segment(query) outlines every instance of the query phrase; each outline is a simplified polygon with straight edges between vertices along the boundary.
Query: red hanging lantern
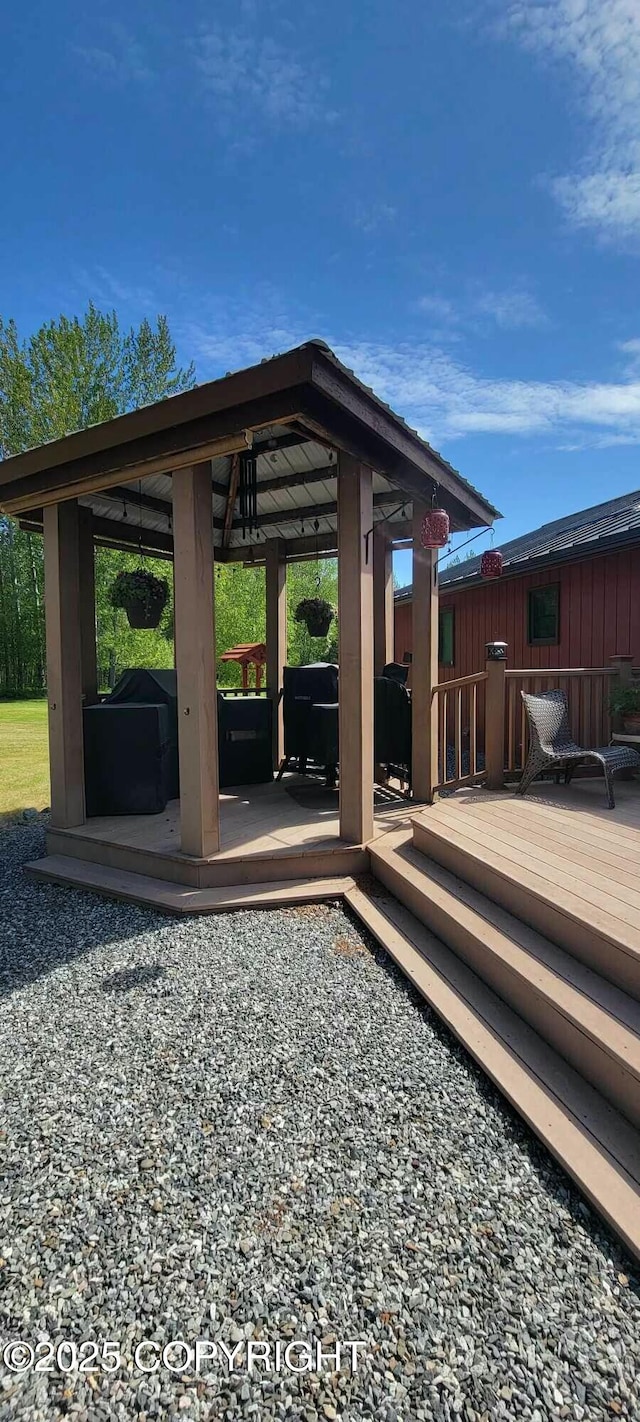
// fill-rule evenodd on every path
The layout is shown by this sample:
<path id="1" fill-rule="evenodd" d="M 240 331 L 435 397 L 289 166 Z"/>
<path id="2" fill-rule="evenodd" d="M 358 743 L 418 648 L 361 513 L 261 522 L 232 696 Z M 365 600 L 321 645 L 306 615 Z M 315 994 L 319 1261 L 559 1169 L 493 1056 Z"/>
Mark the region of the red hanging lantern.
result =
<path id="1" fill-rule="evenodd" d="M 433 507 L 425 516 L 422 523 L 421 536 L 422 546 L 426 548 L 444 548 L 448 543 L 450 531 L 450 519 L 445 509 Z"/>
<path id="2" fill-rule="evenodd" d="M 489 579 L 501 577 L 503 570 L 503 558 L 500 550 L 489 549 L 482 554 L 480 566 L 481 577 Z"/>

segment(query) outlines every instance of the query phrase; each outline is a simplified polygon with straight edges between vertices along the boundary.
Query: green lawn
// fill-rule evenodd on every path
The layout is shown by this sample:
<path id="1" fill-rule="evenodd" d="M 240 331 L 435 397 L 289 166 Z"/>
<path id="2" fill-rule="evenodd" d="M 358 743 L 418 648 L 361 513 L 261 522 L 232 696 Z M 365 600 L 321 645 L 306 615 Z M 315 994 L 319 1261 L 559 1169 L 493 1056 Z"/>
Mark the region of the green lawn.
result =
<path id="1" fill-rule="evenodd" d="M 50 804 L 50 791 L 47 722 L 47 703 L 45 699 L 0 703 L 0 817 L 18 812 L 26 808 L 42 809 Z"/>

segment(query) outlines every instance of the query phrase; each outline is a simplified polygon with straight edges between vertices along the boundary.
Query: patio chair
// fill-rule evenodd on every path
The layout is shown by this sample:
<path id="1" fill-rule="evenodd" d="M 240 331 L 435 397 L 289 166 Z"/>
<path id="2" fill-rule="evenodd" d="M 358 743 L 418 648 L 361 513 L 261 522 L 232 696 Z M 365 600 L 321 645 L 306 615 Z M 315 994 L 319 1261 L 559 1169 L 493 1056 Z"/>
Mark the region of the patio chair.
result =
<path id="1" fill-rule="evenodd" d="M 640 755 L 627 746 L 608 746 L 587 750 L 577 745 L 573 739 L 569 722 L 567 698 L 564 691 L 554 690 L 536 694 L 521 693 L 527 713 L 530 735 L 530 748 L 528 758 L 516 793 L 524 795 L 534 779 L 546 769 L 565 770 L 565 783 L 569 784 L 576 768 L 581 763 L 593 761 L 601 765 L 605 780 L 609 809 L 615 808 L 612 780 L 615 771 L 623 769 L 640 769 Z"/>

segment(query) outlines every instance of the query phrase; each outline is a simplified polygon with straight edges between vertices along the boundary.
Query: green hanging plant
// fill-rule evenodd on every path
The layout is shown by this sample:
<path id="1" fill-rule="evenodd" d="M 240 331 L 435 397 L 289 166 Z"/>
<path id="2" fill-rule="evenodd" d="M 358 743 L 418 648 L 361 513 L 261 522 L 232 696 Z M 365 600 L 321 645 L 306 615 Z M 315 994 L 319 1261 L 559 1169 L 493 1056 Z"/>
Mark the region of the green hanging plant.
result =
<path id="1" fill-rule="evenodd" d="M 317 597 L 309 599 L 303 599 L 297 606 L 294 613 L 296 622 L 304 622 L 311 637 L 326 637 L 335 614 L 331 604 L 324 599 Z"/>
<path id="2" fill-rule="evenodd" d="M 169 597 L 168 580 L 159 578 L 144 569 L 139 568 L 133 571 L 123 571 L 118 574 L 109 591 L 109 601 L 114 608 L 122 608 L 126 613 L 130 627 L 137 629 L 152 629 L 158 627 Z"/>

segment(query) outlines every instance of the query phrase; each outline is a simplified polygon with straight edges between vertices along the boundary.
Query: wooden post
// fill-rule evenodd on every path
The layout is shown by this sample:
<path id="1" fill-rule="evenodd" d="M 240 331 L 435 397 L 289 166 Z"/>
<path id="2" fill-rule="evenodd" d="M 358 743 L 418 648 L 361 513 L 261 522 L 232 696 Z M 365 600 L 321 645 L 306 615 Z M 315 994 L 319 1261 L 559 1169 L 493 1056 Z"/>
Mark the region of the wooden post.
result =
<path id="1" fill-rule="evenodd" d="M 43 514 L 48 715 L 51 788 L 51 823 L 53 828 L 69 828 L 83 823 L 85 818 L 80 597 L 79 512 L 77 500 L 71 500 L 45 507 Z"/>
<path id="2" fill-rule="evenodd" d="M 95 576 L 95 556 L 93 534 L 93 514 L 91 508 L 79 507 L 79 593 L 82 683 L 83 700 L 85 705 L 95 704 L 98 700 L 98 685 L 96 631 Z"/>
<path id="3" fill-rule="evenodd" d="M 287 642 L 286 560 L 283 540 L 270 538 L 266 545 L 266 679 L 267 692 L 272 700 L 273 732 L 273 761 L 274 769 L 278 768 L 284 755 L 284 733 L 282 695 L 283 670 L 286 660 Z"/>
<path id="4" fill-rule="evenodd" d="M 173 499 L 175 630 L 178 703 L 181 845 L 183 853 L 196 857 L 206 857 L 219 851 L 218 755 L 215 641 L 212 497 L 210 461 L 175 471 L 172 477 Z"/>
<path id="5" fill-rule="evenodd" d="M 620 684 L 626 686 L 633 680 L 633 663 L 634 659 L 633 654 L 615 654 L 610 657 L 610 662 L 617 670 Z"/>
<path id="6" fill-rule="evenodd" d="M 373 533 L 373 589 L 374 611 L 374 675 L 382 675 L 383 667 L 394 660 L 394 615 L 392 553 L 391 542 L 381 529 Z"/>
<path id="7" fill-rule="evenodd" d="M 338 468 L 338 586 L 339 608 L 339 747 L 340 767 L 339 795 L 340 837 L 347 841 L 364 845 L 373 837 L 373 556 L 371 531 L 373 523 L 372 471 L 352 456 L 340 453 Z"/>
<path id="8" fill-rule="evenodd" d="M 413 513 L 413 566 L 411 686 L 412 708 L 412 793 L 416 800 L 431 804 L 438 779 L 438 718 L 437 697 L 433 695 L 433 688 L 438 682 L 438 661 L 439 605 L 437 559 L 438 550 L 423 548 L 421 541 L 421 528 L 428 506 L 414 500 Z M 446 744 L 441 750 L 446 758 Z"/>
<path id="9" fill-rule="evenodd" d="M 485 766 L 487 774 L 487 787 L 492 790 L 502 789 L 504 785 L 506 680 L 505 676 L 507 661 L 507 645 L 501 642 L 495 642 L 486 644 L 486 668 L 487 672 L 485 714 Z"/>

